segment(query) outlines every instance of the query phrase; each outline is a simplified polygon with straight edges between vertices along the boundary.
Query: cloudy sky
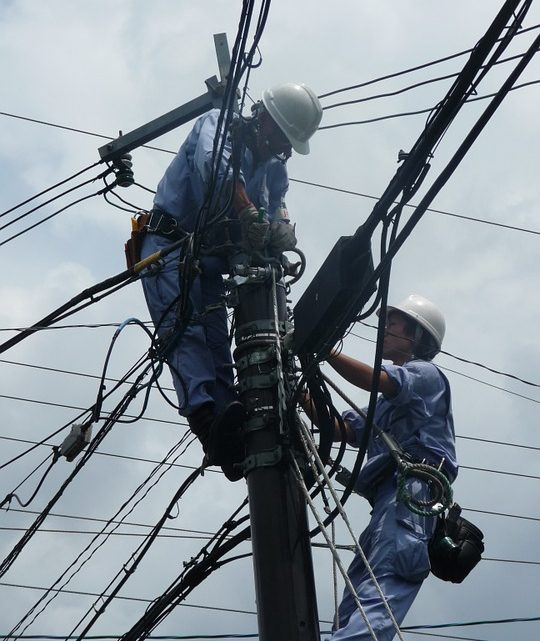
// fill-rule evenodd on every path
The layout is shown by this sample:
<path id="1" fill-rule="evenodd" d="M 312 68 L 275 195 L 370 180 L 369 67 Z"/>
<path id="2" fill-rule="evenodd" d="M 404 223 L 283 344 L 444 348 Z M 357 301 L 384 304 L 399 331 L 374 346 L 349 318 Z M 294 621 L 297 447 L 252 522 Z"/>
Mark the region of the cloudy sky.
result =
<path id="1" fill-rule="evenodd" d="M 428 578 L 405 623 L 410 626 L 539 616 L 537 590 L 540 559 L 537 548 L 539 520 L 538 412 L 539 392 L 537 321 L 539 316 L 537 251 L 539 240 L 538 122 L 539 86 L 532 84 L 510 94 L 436 200 L 394 261 L 389 299 L 396 301 L 415 291 L 437 302 L 447 318 L 446 352 L 537 384 L 532 386 L 443 354 L 437 359 L 451 380 L 461 473 L 455 485 L 456 499 L 486 534 L 486 558 L 461 587 Z M 97 161 L 106 137 L 131 130 L 205 92 L 204 80 L 217 72 L 212 34 L 225 32 L 233 45 L 241 6 L 230 0 L 80 1 L 1 0 L 0 5 L 0 67 L 2 83 L 0 106 L 0 214 Z M 250 75 L 249 94 L 256 99 L 264 88 L 283 81 L 305 82 L 322 94 L 397 72 L 471 48 L 485 32 L 502 1 L 436 3 L 425 0 L 344 0 L 334 3 L 274 0 L 260 47 L 263 63 Z M 102 523 L 83 519 L 110 519 L 133 492 L 184 433 L 183 423 L 158 393 L 153 393 L 143 420 L 116 426 L 55 507 L 52 514 L 0 581 L 0 633 L 7 634 L 89 542 Z M 39 319 L 85 288 L 121 271 L 130 215 L 94 196 L 14 239 L 8 239 L 79 198 L 96 192 L 103 184 L 96 181 L 16 221 L 31 208 L 30 204 L 0 218 L 2 261 L 0 328 L 2 341 Z M 61 328 L 38 333 L 3 354 L 0 363 L 2 420 L 0 465 L 28 449 L 32 442 L 60 443 L 64 433 L 47 438 L 93 404 L 114 324 L 131 317 L 148 320 L 140 285 L 135 284 L 61 323 Z M 291 296 L 296 301 L 339 236 L 351 234 L 363 222 L 395 172 L 398 152 L 410 149 L 425 125 L 426 113 L 319 131 L 313 141 L 311 155 L 289 160 L 291 183 L 287 204 L 309 266 Z M 204 541 L 192 537 L 215 531 L 244 500 L 245 483 L 228 484 L 219 473 L 209 472 L 190 489 L 179 505 L 179 513 L 130 581 L 91 632 L 115 636 L 126 631 L 199 550 Z M 155 633 L 188 635 L 256 633 L 256 622 L 251 560 L 243 559 L 215 573 Z M 120 528 L 70 582 L 25 633 L 67 636 L 95 600 L 83 593 L 101 593 L 136 548 L 147 529 L 131 525 Z M 453 80 L 445 79 L 397 95 L 326 110 L 323 126 L 431 108 L 442 98 Z M 24 513 L 14 500 L 10 513 L 1 512 L 0 551 L 3 560 L 72 470 L 74 464 L 60 460 Z M 414 84 L 458 72 L 467 58 L 463 57 L 323 100 L 324 105 L 394 92 Z M 153 524 L 190 470 L 174 466 L 125 519 L 131 523 Z M 464 107 L 436 151 L 424 190 L 444 167 L 488 102 L 478 101 Z M 540 622 L 443 629 L 440 634 L 496 641 L 512 637 L 530 641 L 539 637 Z M 118 339 L 107 374 L 120 378 L 148 348 L 146 336 L 138 329 L 126 328 Z M 42 446 L 0 470 L 0 499 L 13 490 L 50 454 L 50 447 Z M 138 149 L 133 154 L 136 182 L 152 190 L 173 156 L 165 151 Z M 328 550 L 314 549 L 320 619 L 328 623 L 333 613 L 332 568 Z M 359 324 L 345 342 L 345 351 L 370 362 L 375 331 Z M 490 72 L 477 91 L 480 96 L 496 92 L 516 62 L 509 62 Z M 368 506 L 356 496 L 347 504 L 351 520 L 359 533 L 368 521 Z M 119 194 L 138 208 L 150 208 L 152 194 L 134 185 Z M 190 128 L 189 124 L 153 142 L 164 150 L 175 151 Z M 506 57 L 524 52 L 538 33 L 537 28 L 515 38 Z M 177 461 L 183 466 L 199 465 L 202 455 L 196 443 Z M 16 491 L 23 503 L 29 498 L 45 467 Z M 535 58 L 519 83 L 540 80 L 540 65 Z M 522 27 L 540 26 L 540 9 L 534 3 Z M 96 176 L 102 167 L 96 167 L 48 197 Z M 364 195 L 355 195 L 309 185 L 305 181 Z M 338 543 L 350 543 L 343 528 L 338 528 Z M 353 392 L 360 405 L 368 400 L 364 393 Z"/>

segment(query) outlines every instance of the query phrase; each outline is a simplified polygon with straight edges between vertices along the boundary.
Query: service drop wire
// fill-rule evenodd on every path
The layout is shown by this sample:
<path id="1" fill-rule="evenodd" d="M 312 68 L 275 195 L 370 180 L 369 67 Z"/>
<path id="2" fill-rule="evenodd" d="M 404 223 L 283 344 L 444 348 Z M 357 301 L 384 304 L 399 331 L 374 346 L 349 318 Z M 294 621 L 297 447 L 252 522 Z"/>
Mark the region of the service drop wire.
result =
<path id="1" fill-rule="evenodd" d="M 12 500 L 15 499 L 21 507 L 26 507 L 30 504 L 37 494 L 50 471 L 59 458 L 58 447 L 53 447 L 53 451 L 51 463 L 40 480 L 36 488 L 28 500 L 23 503 L 16 493 L 19 488 L 41 468 L 51 457 L 50 454 L 31 472 L 9 493 L 6 496 L 0 504 L 0 510 L 7 504 L 6 510 L 9 510 Z"/>
<path id="2" fill-rule="evenodd" d="M 139 375 L 130 390 L 118 404 L 87 448 L 77 463 L 74 469 L 64 482 L 45 508 L 11 551 L 0 564 L 0 578 L 7 572 L 29 541 L 37 531 L 73 479 L 85 465 L 91 456 L 108 434 L 114 425 L 118 416 L 123 414 L 136 395 L 139 384 L 146 375 L 149 365 Z"/>
<path id="3" fill-rule="evenodd" d="M 148 336 L 152 339 L 152 334 L 144 324 L 138 318 L 131 317 L 122 322 L 119 327 L 115 330 L 108 349 L 104 363 L 97 396 L 95 404 L 93 408 L 92 417 L 92 422 L 97 423 L 100 419 L 100 415 L 104 398 L 104 393 L 106 388 L 105 383 L 109 362 L 116 342 L 121 332 L 129 325 L 135 324 L 142 328 Z"/>

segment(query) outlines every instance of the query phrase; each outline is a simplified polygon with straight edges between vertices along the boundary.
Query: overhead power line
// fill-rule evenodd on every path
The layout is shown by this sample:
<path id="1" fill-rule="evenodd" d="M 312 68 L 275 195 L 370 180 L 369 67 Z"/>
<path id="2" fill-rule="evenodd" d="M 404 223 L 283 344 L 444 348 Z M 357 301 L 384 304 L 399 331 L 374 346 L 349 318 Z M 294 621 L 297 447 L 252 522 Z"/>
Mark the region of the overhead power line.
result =
<path id="1" fill-rule="evenodd" d="M 451 372 L 458 375 L 486 386 L 532 402 L 540 404 L 540 400 L 516 392 L 493 384 L 452 369 L 445 366 L 438 365 L 442 370 Z M 360 335 L 350 331 L 348 335 L 350 335 L 365 341 L 373 343 L 375 342 L 374 340 Z"/>
<path id="2" fill-rule="evenodd" d="M 540 231 L 506 224 L 475 217 L 468 216 L 447 211 L 429 208 L 426 211 L 472 222 L 475 222 L 505 229 L 527 233 L 535 235 L 540 235 Z M 289 178 L 290 181 L 315 187 L 356 196 L 376 200 L 380 199 L 376 196 L 366 194 L 352 190 L 335 187 L 301 179 Z M 0 112 L 0 115 L 4 115 L 11 116 L 48 126 L 61 128 L 98 137 L 104 137 L 113 141 L 112 137 L 86 131 L 75 129 L 54 123 L 46 122 Z M 143 147 L 153 150 L 173 155 L 177 153 L 176 151 L 143 145 Z M 154 194 L 155 192 L 137 183 L 133 184 Z M 405 207 L 414 208 L 417 206 L 405 203 Z M 6 330 L 0 329 L 0 331 L 8 331 Z M 91 327 L 95 325 L 88 325 Z"/>
<path id="3" fill-rule="evenodd" d="M 374 79 L 346 87 L 341 88 L 319 95 L 319 100 L 330 96 L 375 84 L 389 79 L 404 75 L 426 68 L 463 56 L 472 52 L 475 48 L 471 48 L 415 66 L 396 72 L 391 73 Z M 515 37 L 519 36 L 536 29 L 540 28 L 540 23 L 521 30 L 515 34 Z"/>
<path id="4" fill-rule="evenodd" d="M 524 478 L 528 478 L 536 480 L 540 480 L 540 476 L 529 475 L 492 469 L 481 468 L 470 466 L 460 465 L 460 469 L 466 469 L 470 470 Z M 96 451 L 95 454 L 98 455 L 108 456 L 117 458 L 149 463 L 156 463 L 159 461 L 154 461 L 150 459 L 145 459 L 137 457 L 133 457 Z M 11 437 L 0 436 L 0 440 L 9 440 L 21 442 L 30 443 L 47 447 L 52 446 L 47 443 L 39 443 L 29 440 L 18 439 Z M 188 469 L 198 469 L 191 466 L 176 464 L 169 464 L 167 465 L 182 467 Z M 219 473 L 219 470 L 214 470 L 210 469 L 206 471 L 215 471 Z M 499 444 L 504 445 L 504 443 L 498 442 L 496 443 Z"/>
<path id="5" fill-rule="evenodd" d="M 506 372 L 493 368 L 477 361 L 467 359 L 457 356 L 450 352 L 441 349 L 440 353 L 464 363 L 474 365 L 495 374 L 503 376 L 533 387 L 540 388 L 540 384 L 536 383 Z M 377 327 L 361 320 L 360 324 L 375 330 L 377 329 Z"/>
<path id="6" fill-rule="evenodd" d="M 459 72 L 455 72 L 448 74 L 428 79 L 411 84 L 396 90 L 388 91 L 378 94 L 366 96 L 357 99 L 353 99 L 327 105 L 322 109 L 325 111 L 339 107 L 363 103 L 379 99 L 391 97 L 411 91 L 420 87 L 459 77 Z M 494 62 L 493 66 L 504 64 L 521 58 L 525 53 L 521 53 Z"/>
<path id="7" fill-rule="evenodd" d="M 29 589 L 29 590 L 58 592 L 64 594 L 69 594 L 77 596 L 105 597 L 109 596 L 93 592 L 67 589 L 53 589 L 40 586 L 3 582 L 5 581 L 0 581 L 0 586 L 22 589 Z M 237 614 L 257 615 L 257 612 L 253 611 L 206 605 L 182 603 L 177 605 L 184 607 Z M 120 595 L 113 597 L 118 600 L 147 603 L 149 604 L 154 603 L 154 599 L 149 599 L 137 597 L 132 597 Z M 331 621 L 325 621 L 325 623 L 331 623 Z"/>
<path id="8" fill-rule="evenodd" d="M 540 230 L 535 230 L 519 227 L 475 217 L 467 216 L 451 212 L 427 207 L 426 211 L 432 213 L 443 215 L 465 220 L 507 229 L 536 235 L 540 235 Z M 299 179 L 289 178 L 290 181 L 332 191 L 369 199 L 377 201 L 379 197 L 347 189 L 336 187 Z M 406 207 L 415 209 L 417 205 L 408 203 L 404 203 Z"/>
<path id="9" fill-rule="evenodd" d="M 332 124 L 319 127 L 319 131 L 332 129 L 349 126 L 368 124 L 387 120 L 416 115 L 428 114 L 432 112 L 435 107 L 431 107 L 412 111 L 402 112 L 356 121 L 350 121 Z M 467 99 L 464 104 L 467 104 L 473 102 L 484 100 L 495 97 L 498 94 L 494 93 Z M 513 91 L 537 84 L 540 84 L 540 80 L 534 80 L 511 87 L 508 91 Z"/>
<path id="10" fill-rule="evenodd" d="M 89 517 L 56 513 L 51 512 L 48 516 L 52 517 L 72 520 L 96 523 L 119 524 L 126 526 L 152 529 L 155 524 L 147 524 L 122 520 L 123 521 L 117 521 L 113 519 L 105 519 L 93 517 Z M 203 535 L 214 536 L 216 532 L 212 532 L 205 530 L 197 530 L 167 526 L 163 525 L 161 529 L 176 532 Z M 41 512 L 26 509 L 14 508 L 2 508 L 7 512 L 14 512 L 24 514 L 38 514 Z M 177 464 L 173 466 L 184 467 Z M 169 463 L 167 465 L 173 465 Z"/>

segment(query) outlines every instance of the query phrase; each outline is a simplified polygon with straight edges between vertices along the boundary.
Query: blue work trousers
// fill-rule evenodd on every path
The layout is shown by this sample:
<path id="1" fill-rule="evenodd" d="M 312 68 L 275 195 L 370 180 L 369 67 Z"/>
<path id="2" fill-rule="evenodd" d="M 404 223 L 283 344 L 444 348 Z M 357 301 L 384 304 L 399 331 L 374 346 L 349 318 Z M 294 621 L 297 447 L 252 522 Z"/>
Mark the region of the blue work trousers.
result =
<path id="1" fill-rule="evenodd" d="M 209 402 L 215 403 L 216 412 L 235 398 L 232 361 L 228 337 L 227 316 L 223 298 L 224 290 L 222 275 L 224 265 L 223 260 L 217 257 L 204 257 L 199 261 L 201 273 L 196 276 L 191 286 L 189 295 L 193 308 L 192 318 L 184 332 L 166 357 L 171 370 L 181 415 L 189 416 L 202 405 Z M 181 292 L 178 264 L 180 254 L 176 251 L 165 258 L 166 264 L 154 274 L 143 278 L 142 282 L 145 296 L 152 319 L 160 337 L 166 336 L 175 325 L 178 298 Z M 142 259 L 170 244 L 169 240 L 155 234 L 146 234 L 141 251 Z"/>
<path id="2" fill-rule="evenodd" d="M 396 502 L 396 486 L 395 477 L 391 477 L 378 487 L 375 493 L 371 521 L 360 537 L 359 543 L 389 604 L 397 623 L 401 624 L 430 570 L 428 543 L 434 530 L 434 517 L 424 517 L 414 514 L 401 502 Z M 348 570 L 348 574 L 378 641 L 390 641 L 396 633 L 395 628 L 361 557 L 357 553 Z M 331 637 L 331 641 L 371 641 L 372 637 L 354 600 L 346 586 L 342 601 L 338 609 L 337 627 Z M 426 485 L 411 479 L 408 490 L 414 492 L 414 496 L 425 495 Z"/>

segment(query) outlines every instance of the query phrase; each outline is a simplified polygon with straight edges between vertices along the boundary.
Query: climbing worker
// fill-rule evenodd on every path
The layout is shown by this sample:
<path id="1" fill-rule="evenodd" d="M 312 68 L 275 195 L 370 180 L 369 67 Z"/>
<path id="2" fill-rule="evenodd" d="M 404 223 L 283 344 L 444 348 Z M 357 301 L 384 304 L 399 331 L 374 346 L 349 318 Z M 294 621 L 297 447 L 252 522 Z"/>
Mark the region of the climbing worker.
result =
<path id="1" fill-rule="evenodd" d="M 186 285 L 184 273 L 178 270 L 186 255 L 186 249 L 180 249 L 168 257 L 166 264 L 143 280 L 145 297 L 160 340 L 168 340 L 168 336 L 176 334 L 165 356 L 172 373 L 180 414 L 187 417 L 191 431 L 198 436 L 206 453 L 211 437 L 211 427 L 214 423 L 241 420 L 243 410 L 235 395 L 222 274 L 229 271 L 225 251 L 233 246 L 248 254 L 278 255 L 296 245 L 294 225 L 290 224 L 284 200 L 288 187 L 286 163 L 293 150 L 302 155 L 309 154 L 309 140 L 318 128 L 322 115 L 322 108 L 314 92 L 307 85 L 287 83 L 263 91 L 262 100 L 253 105 L 251 118 L 234 115 L 232 124 L 224 134 L 218 132 L 221 111 L 215 108 L 199 118 L 159 182 L 141 251 L 143 258 L 200 229 L 201 211 L 207 223 L 203 228 L 202 250 L 198 256 L 191 282 Z M 187 292 L 192 309 L 190 320 L 178 333 L 178 300 Z M 238 480 L 242 475 L 229 462 L 223 468 L 230 480 Z M 215 166 L 215 152 L 222 145 L 222 151 L 219 166 Z M 220 464 L 218 455 L 214 452 L 209 464 Z"/>
<path id="2" fill-rule="evenodd" d="M 458 472 L 455 450 L 455 441 L 449 384 L 445 376 L 430 360 L 440 351 L 445 330 L 445 320 L 437 307 L 424 297 L 413 294 L 395 306 L 388 306 L 382 356 L 393 364 L 383 364 L 378 387 L 381 393 L 377 401 L 374 419 L 376 425 L 391 436 L 413 461 L 426 463 L 440 469 L 451 484 Z M 395 461 L 376 430 L 372 430 L 368 444 L 366 461 L 361 469 L 355 490 L 369 500 L 373 508 L 369 524 L 360 537 L 359 544 L 392 611 L 394 623 L 359 553 L 347 571 L 366 616 L 378 641 L 389 641 L 396 633 L 395 622 L 400 625 L 430 570 L 428 544 L 435 528 L 435 517 L 415 514 L 397 495 L 397 477 Z M 369 641 L 372 636 L 353 595 L 346 589 L 337 614 L 331 641 Z M 349 383 L 370 392 L 373 384 L 373 368 L 342 353 L 332 352 L 327 362 Z M 359 446 L 365 420 L 354 410 L 343 412 L 346 439 L 352 446 Z M 419 479 L 409 479 L 407 489 L 417 500 L 429 499 L 429 486 Z M 304 408 L 312 414 L 310 399 L 304 399 Z M 336 424 L 335 440 L 341 440 L 341 431 Z"/>

